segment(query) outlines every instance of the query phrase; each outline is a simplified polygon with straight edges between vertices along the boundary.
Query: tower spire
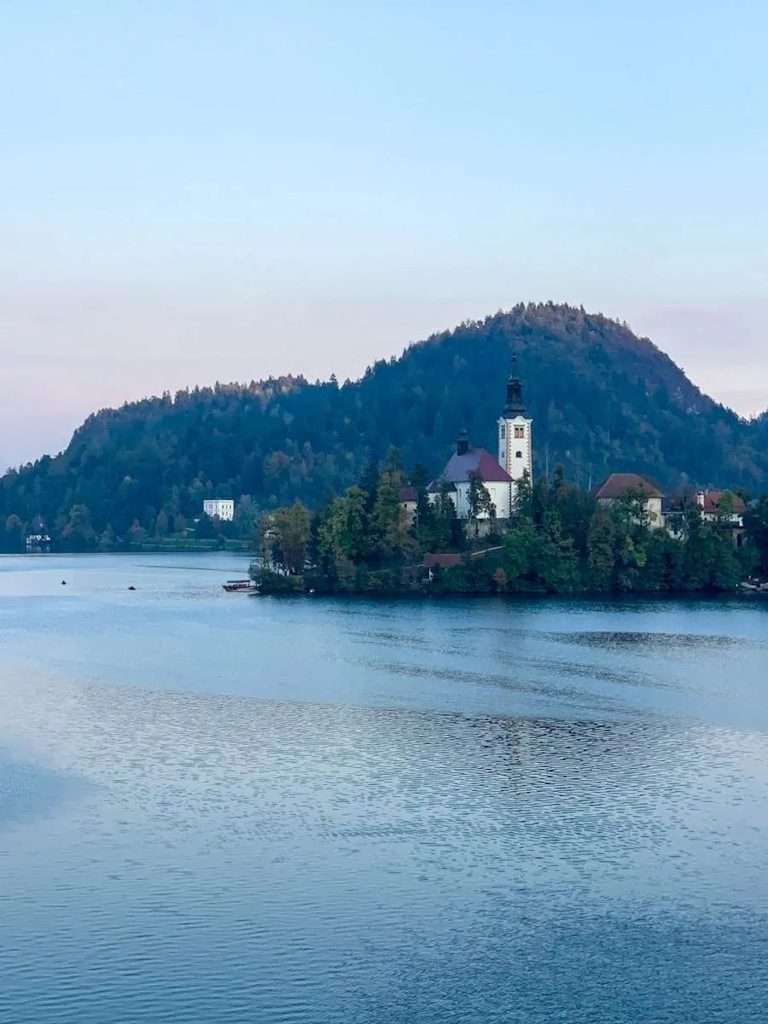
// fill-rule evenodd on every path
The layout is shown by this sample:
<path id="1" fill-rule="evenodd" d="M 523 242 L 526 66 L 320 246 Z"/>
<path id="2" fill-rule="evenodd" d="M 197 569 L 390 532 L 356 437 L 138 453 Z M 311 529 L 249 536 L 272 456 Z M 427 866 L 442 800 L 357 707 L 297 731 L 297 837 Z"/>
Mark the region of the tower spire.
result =
<path id="1" fill-rule="evenodd" d="M 510 375 L 506 385 L 506 399 L 501 416 L 498 421 L 499 463 L 512 479 L 515 488 L 526 473 L 530 481 L 533 477 L 532 421 L 525 411 L 522 382 L 519 375 L 516 357 L 512 362 Z"/>
<path id="2" fill-rule="evenodd" d="M 522 382 L 518 375 L 517 357 L 513 356 L 510 376 L 509 376 L 506 387 L 506 400 L 503 411 L 504 418 L 511 418 L 517 416 L 525 416 L 525 408 L 523 396 L 523 389 Z"/>

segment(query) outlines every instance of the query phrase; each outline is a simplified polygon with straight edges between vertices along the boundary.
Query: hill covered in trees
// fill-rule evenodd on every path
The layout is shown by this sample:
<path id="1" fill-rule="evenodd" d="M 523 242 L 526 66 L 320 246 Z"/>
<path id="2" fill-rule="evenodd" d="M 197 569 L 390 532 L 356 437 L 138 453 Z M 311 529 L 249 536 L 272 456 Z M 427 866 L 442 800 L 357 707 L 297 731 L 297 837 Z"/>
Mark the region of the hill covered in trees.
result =
<path id="1" fill-rule="evenodd" d="M 444 463 L 457 432 L 466 426 L 474 443 L 496 450 L 495 423 L 503 402 L 505 378 L 516 355 L 534 425 L 536 473 L 562 464 L 569 478 L 585 488 L 611 471 L 632 471 L 651 475 L 670 490 L 693 484 L 746 489 L 754 494 L 768 489 L 768 421 L 749 423 L 703 394 L 650 340 L 636 337 L 626 325 L 564 305 L 524 304 L 409 346 L 399 358 L 375 363 L 358 382 L 313 382 L 291 377 L 186 390 L 94 413 L 75 433 L 65 452 L 9 472 L 0 481 L 0 547 L 12 551 L 25 531 L 43 524 L 62 547 L 108 546 L 118 538 L 162 537 L 191 526 L 207 496 L 234 497 L 239 504 L 234 533 L 247 534 L 260 512 L 300 499 L 311 509 L 323 506 L 393 447 L 399 449 L 403 465 L 436 472 Z"/>

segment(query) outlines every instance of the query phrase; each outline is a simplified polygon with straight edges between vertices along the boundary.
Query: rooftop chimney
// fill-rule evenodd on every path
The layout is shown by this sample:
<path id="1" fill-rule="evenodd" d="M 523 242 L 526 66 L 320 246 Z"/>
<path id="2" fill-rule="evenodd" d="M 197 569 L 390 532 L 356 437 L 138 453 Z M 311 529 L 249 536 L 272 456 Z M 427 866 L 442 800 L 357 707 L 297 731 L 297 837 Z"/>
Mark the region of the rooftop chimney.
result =
<path id="1" fill-rule="evenodd" d="M 469 450 L 469 441 L 467 429 L 462 429 L 458 436 L 456 444 L 456 451 L 457 455 L 465 455 Z"/>

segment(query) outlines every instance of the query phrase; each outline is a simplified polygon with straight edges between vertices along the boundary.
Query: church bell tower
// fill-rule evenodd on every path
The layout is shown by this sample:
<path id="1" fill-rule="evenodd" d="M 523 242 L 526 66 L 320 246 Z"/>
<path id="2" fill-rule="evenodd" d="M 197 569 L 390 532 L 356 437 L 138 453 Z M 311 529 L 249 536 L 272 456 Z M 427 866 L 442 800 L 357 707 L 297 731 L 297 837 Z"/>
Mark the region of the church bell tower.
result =
<path id="1" fill-rule="evenodd" d="M 501 416 L 498 421 L 498 462 L 514 481 L 519 481 L 526 471 L 532 484 L 533 478 L 532 420 L 526 414 L 524 403 L 522 382 L 517 374 L 517 365 L 515 360 L 506 387 L 506 400 Z"/>

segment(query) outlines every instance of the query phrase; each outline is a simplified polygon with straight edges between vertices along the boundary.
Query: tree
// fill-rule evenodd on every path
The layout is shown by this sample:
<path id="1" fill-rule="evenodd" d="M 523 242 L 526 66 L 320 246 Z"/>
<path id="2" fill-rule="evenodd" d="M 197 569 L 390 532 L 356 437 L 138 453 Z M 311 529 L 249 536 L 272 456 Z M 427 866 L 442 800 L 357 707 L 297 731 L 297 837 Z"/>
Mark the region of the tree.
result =
<path id="1" fill-rule="evenodd" d="M 716 522 L 722 525 L 729 524 L 732 520 L 735 514 L 736 506 L 736 496 L 730 491 L 725 491 L 721 495 L 716 507 Z"/>
<path id="2" fill-rule="evenodd" d="M 361 488 L 354 486 L 332 502 L 320 527 L 320 539 L 321 549 L 332 556 L 338 561 L 360 562 L 365 560 L 370 551 L 369 517 L 366 512 L 367 494 Z"/>
<path id="3" fill-rule="evenodd" d="M 399 463 L 399 457 L 393 449 L 389 454 L 377 481 L 374 501 L 370 520 L 373 542 L 380 560 L 385 561 L 401 558 L 407 545 L 408 526 L 400 500 L 400 491 L 403 484 L 403 476 Z"/>
<path id="4" fill-rule="evenodd" d="M 745 518 L 745 524 L 749 541 L 755 548 L 758 556 L 758 567 L 762 573 L 768 575 L 768 497 L 764 497 L 752 508 L 748 512 Z"/>
<path id="5" fill-rule="evenodd" d="M 99 537 L 98 542 L 98 549 L 101 551 L 109 551 L 113 550 L 116 544 L 116 540 L 114 532 L 110 524 L 106 527 Z"/>
<path id="6" fill-rule="evenodd" d="M 195 538 L 202 540 L 207 540 L 215 538 L 217 534 L 217 522 L 207 515 L 203 514 L 195 521 Z"/>
<path id="7" fill-rule="evenodd" d="M 138 519 L 135 518 L 128 531 L 128 537 L 129 543 L 136 545 L 141 545 L 147 540 L 147 532 Z"/>
<path id="8" fill-rule="evenodd" d="M 495 506 L 492 501 L 490 493 L 484 484 L 479 474 L 471 473 L 469 477 L 468 504 L 469 522 L 476 538 L 479 533 L 479 520 L 483 518 L 491 520 L 491 528 L 494 524 L 496 515 Z"/>
<path id="9" fill-rule="evenodd" d="M 169 533 L 170 525 L 170 520 L 167 512 L 162 508 L 155 519 L 155 535 L 159 538 L 163 538 Z"/>
<path id="10" fill-rule="evenodd" d="M 559 515 L 553 508 L 545 513 L 538 544 L 535 549 L 535 571 L 542 584 L 547 591 L 558 593 L 573 590 L 578 583 L 578 561 L 572 538 L 564 536 Z"/>
<path id="11" fill-rule="evenodd" d="M 25 550 L 24 524 L 18 515 L 12 514 L 6 517 L 4 535 L 0 541 L 2 544 L 1 550 L 8 552 L 21 552 Z"/>
<path id="12" fill-rule="evenodd" d="M 252 548 L 258 550 L 259 540 L 259 529 L 260 519 L 259 510 L 253 498 L 248 494 L 243 494 L 236 506 L 234 525 L 236 535 L 249 542 Z"/>
<path id="13" fill-rule="evenodd" d="M 516 482 L 514 490 L 513 507 L 513 515 L 520 518 L 533 519 L 533 493 L 530 476 L 526 470 L 523 474 L 520 480 Z"/>
<path id="14" fill-rule="evenodd" d="M 430 552 L 452 550 L 463 550 L 466 546 L 466 535 L 457 516 L 454 498 L 455 492 L 451 485 L 443 480 L 436 494 L 432 495 L 430 500 L 425 499 L 419 504 L 416 531 L 417 544 L 422 552 Z"/>
<path id="15" fill-rule="evenodd" d="M 587 540 L 587 560 L 590 584 L 595 590 L 608 590 L 612 587 L 615 560 L 614 555 L 615 532 L 613 520 L 608 510 L 598 508 L 591 517 Z"/>
<path id="16" fill-rule="evenodd" d="M 276 541 L 282 563 L 289 574 L 298 575 L 304 571 L 311 531 L 311 522 L 309 510 L 298 501 L 289 507 L 278 509 L 272 518 L 276 536 Z"/>
<path id="17" fill-rule="evenodd" d="M 529 519 L 522 518 L 510 528 L 504 538 L 501 565 L 506 578 L 506 588 L 511 591 L 531 589 L 535 579 L 534 566 L 538 541 L 536 528 Z"/>
<path id="18" fill-rule="evenodd" d="M 83 504 L 76 504 L 70 508 L 68 518 L 61 532 L 61 539 L 67 550 L 82 551 L 92 548 L 96 542 L 96 534 L 91 521 L 91 514 L 89 508 Z"/>
<path id="19" fill-rule="evenodd" d="M 660 530 L 649 531 L 644 547 L 645 562 L 639 569 L 636 584 L 637 588 L 643 591 L 674 591 L 683 589 L 683 564 L 685 549 L 679 538 Z"/>
<path id="20" fill-rule="evenodd" d="M 685 544 L 684 567 L 681 580 L 684 589 L 696 591 L 701 590 L 712 590 L 716 591 L 732 589 L 739 583 L 744 573 L 732 541 L 730 530 L 723 530 L 718 522 L 705 522 L 697 505 L 689 505 L 684 512 L 684 528 Z"/>
<path id="21" fill-rule="evenodd" d="M 579 580 L 578 561 L 572 539 L 563 535 L 562 527 L 556 511 L 547 510 L 541 527 L 537 527 L 530 519 L 521 518 L 511 528 L 505 537 L 501 566 L 506 578 L 506 588 L 511 591 L 530 590 L 558 593 L 575 589 Z"/>

